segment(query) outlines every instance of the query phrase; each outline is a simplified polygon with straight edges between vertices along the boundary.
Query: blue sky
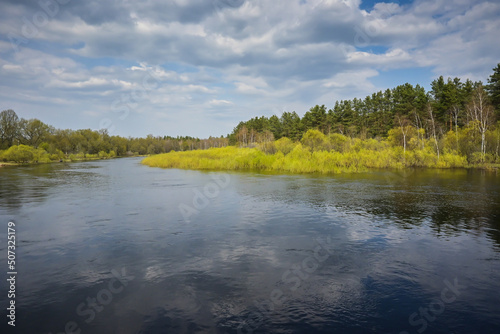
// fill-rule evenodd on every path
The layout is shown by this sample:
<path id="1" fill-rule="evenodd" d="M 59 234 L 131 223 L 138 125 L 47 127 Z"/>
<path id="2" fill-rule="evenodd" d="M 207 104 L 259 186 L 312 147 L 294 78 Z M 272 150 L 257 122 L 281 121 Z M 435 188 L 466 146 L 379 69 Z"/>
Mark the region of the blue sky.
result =
<path id="1" fill-rule="evenodd" d="M 500 60 L 500 46 L 497 35 L 500 30 L 500 4 L 496 1 L 466 0 L 405 0 L 389 2 L 350 0 L 176 0 L 165 1 L 101 0 L 78 1 L 74 0 L 3 0 L 0 4 L 0 110 L 14 109 L 21 118 L 37 118 L 58 128 L 107 128 L 110 133 L 124 136 L 167 135 L 188 135 L 200 137 L 227 135 L 239 121 L 262 115 L 280 115 L 284 111 L 296 111 L 301 115 L 316 103 L 332 107 L 336 100 L 358 98 L 408 82 L 429 88 L 430 82 L 440 75 L 485 81 Z"/>
<path id="2" fill-rule="evenodd" d="M 368 0 L 362 0 L 359 6 L 360 9 L 368 11 L 371 11 L 377 3 L 385 2 L 386 3 L 395 3 L 401 6 L 409 5 L 413 3 L 413 0 L 408 0 L 390 1 L 386 1 Z"/>

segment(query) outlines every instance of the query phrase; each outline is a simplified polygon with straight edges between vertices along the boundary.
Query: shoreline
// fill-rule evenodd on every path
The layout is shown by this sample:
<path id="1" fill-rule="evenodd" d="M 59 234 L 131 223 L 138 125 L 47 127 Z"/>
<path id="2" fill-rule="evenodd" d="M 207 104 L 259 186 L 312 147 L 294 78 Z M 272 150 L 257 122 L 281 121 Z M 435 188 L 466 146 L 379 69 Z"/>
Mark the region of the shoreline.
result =
<path id="1" fill-rule="evenodd" d="M 40 162 L 41 161 L 36 162 L 32 162 L 18 163 L 10 161 L 11 162 L 0 162 L 0 168 L 5 167 L 10 167 L 29 166 L 45 164 L 62 163 L 84 162 L 102 160 L 118 159 L 122 158 L 141 157 L 146 157 L 143 155 L 131 155 L 133 156 L 107 157 L 98 158 L 78 159 L 64 159 L 61 161 L 57 161 L 59 160 Z"/>
<path id="2" fill-rule="evenodd" d="M 189 170 L 195 171 L 216 172 L 246 172 L 269 173 L 274 173 L 278 175 L 328 175 L 349 174 L 366 173 L 380 171 L 389 171 L 428 170 L 437 170 L 441 171 L 448 170 L 481 170 L 491 172 L 496 172 L 500 171 L 500 165 L 496 166 L 475 166 L 453 167 L 418 167 L 410 166 L 398 168 L 396 167 L 366 167 L 357 171 L 324 172 L 294 172 L 283 170 L 275 170 L 251 168 L 232 169 L 214 168 L 192 168 L 172 167 L 152 166 L 145 164 L 143 165 L 153 168 Z"/>

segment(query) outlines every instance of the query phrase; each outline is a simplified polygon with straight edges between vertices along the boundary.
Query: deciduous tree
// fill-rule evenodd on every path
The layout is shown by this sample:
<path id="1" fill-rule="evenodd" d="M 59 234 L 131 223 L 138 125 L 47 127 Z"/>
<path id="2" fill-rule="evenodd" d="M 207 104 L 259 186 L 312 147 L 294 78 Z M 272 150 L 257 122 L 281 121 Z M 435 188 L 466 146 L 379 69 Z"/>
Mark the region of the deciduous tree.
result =
<path id="1" fill-rule="evenodd" d="M 0 116 L 0 147 L 7 148 L 13 145 L 14 141 L 19 135 L 19 119 L 16 113 L 11 109 L 1 111 Z"/>
<path id="2" fill-rule="evenodd" d="M 488 97 L 482 85 L 480 85 L 474 90 L 472 99 L 467 106 L 468 119 L 476 124 L 481 135 L 481 153 L 483 157 L 483 162 L 486 151 L 485 138 L 486 133 L 491 125 L 493 124 L 495 117 L 493 107 L 488 100 Z"/>

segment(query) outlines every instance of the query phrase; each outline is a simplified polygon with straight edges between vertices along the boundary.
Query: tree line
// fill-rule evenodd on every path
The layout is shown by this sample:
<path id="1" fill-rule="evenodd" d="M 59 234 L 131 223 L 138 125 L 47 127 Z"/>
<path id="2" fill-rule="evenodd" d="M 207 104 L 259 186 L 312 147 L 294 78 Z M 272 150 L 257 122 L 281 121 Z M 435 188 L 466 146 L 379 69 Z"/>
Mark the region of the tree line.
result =
<path id="1" fill-rule="evenodd" d="M 449 78 L 445 80 L 442 75 L 431 83 L 431 90 L 427 92 L 421 85 L 414 86 L 408 83 L 358 99 L 337 101 L 332 109 L 328 109 L 323 105 L 315 105 L 301 117 L 295 112 L 285 112 L 279 117 L 275 115 L 268 117 L 256 117 L 244 122 L 240 122 L 229 136 L 229 143 L 233 145 L 246 146 L 255 146 L 260 143 L 270 142 L 285 137 L 295 141 L 300 141 L 309 130 L 317 130 L 325 135 L 338 134 L 351 138 L 384 140 L 389 139 L 395 144 L 403 147 L 403 151 L 416 145 L 423 145 L 430 141 L 433 145 L 438 157 L 444 151 L 454 151 L 465 156 L 470 160 L 493 160 L 498 159 L 500 152 L 500 124 L 496 122 L 500 115 L 500 63 L 489 78 L 487 85 L 469 80 L 463 81 L 459 78 Z"/>
<path id="2" fill-rule="evenodd" d="M 123 137 L 115 135 L 110 135 L 106 129 L 99 130 L 83 129 L 79 130 L 57 129 L 37 119 L 29 119 L 19 118 L 15 111 L 10 109 L 0 112 L 0 160 L 20 162 L 60 160 L 62 159 L 79 160 L 97 158 L 120 157 L 127 156 L 166 153 L 164 152 L 214 148 L 228 146 L 228 139 L 223 137 L 211 137 L 207 139 L 201 139 L 188 136 L 184 137 L 158 136 L 149 135 L 144 138 Z"/>

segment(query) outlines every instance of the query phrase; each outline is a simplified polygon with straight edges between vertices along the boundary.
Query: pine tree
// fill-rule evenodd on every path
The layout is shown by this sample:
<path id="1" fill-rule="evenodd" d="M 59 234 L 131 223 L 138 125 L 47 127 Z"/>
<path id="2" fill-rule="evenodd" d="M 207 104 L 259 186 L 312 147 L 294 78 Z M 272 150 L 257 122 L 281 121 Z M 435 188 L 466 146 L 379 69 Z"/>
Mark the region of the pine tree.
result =
<path id="1" fill-rule="evenodd" d="M 497 112 L 498 113 L 500 113 L 500 63 L 499 63 L 496 68 L 493 69 L 494 73 L 489 77 L 488 82 L 490 84 L 485 87 L 487 91 L 489 94 L 491 101 Z"/>

